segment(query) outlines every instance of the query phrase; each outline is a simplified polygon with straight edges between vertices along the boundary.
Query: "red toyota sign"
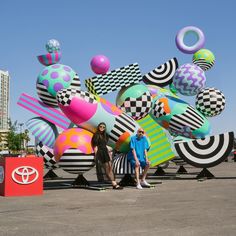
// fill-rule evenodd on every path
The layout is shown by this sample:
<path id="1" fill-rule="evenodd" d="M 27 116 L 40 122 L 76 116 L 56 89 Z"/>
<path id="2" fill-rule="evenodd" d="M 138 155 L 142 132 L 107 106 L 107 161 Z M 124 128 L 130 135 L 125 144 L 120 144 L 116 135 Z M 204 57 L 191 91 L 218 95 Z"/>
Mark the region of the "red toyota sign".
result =
<path id="1" fill-rule="evenodd" d="M 32 157 L 10 157 L 0 158 L 0 195 L 5 196 L 22 196 L 39 195 L 43 193 L 43 158 L 34 156 Z"/>

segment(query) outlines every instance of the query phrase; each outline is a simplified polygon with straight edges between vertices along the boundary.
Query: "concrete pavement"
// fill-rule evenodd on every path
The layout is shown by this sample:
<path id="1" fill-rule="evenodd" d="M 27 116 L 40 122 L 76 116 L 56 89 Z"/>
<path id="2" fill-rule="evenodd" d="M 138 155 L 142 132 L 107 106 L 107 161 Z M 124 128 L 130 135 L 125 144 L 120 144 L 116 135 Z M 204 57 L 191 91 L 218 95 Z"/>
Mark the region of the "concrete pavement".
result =
<path id="1" fill-rule="evenodd" d="M 0 197 L 0 236 L 11 235 L 23 236 L 34 235 L 54 236 L 75 235 L 79 236 L 84 235 L 149 235 L 168 236 L 223 235 L 236 236 L 236 163 L 229 161 L 210 169 L 210 170 L 217 178 L 203 181 L 198 181 L 195 177 L 200 170 L 189 166 L 187 168 L 188 174 L 175 176 L 178 167 L 172 164 L 165 170 L 167 175 L 163 177 L 158 177 L 153 175 L 153 170 L 151 170 L 148 179 L 149 183 L 158 183 L 155 188 L 151 189 L 136 190 L 134 187 L 127 187 L 123 190 L 119 191 L 112 190 L 110 186 L 107 191 L 97 191 L 82 189 L 57 189 L 45 190 L 43 195 L 31 197 Z M 56 173 L 64 178 L 63 180 L 54 180 L 44 182 L 46 186 L 56 186 L 60 187 L 63 182 L 71 183 L 76 176 L 67 173 L 61 170 L 56 170 Z M 85 174 L 87 180 L 95 181 L 96 178 L 94 169 Z"/>

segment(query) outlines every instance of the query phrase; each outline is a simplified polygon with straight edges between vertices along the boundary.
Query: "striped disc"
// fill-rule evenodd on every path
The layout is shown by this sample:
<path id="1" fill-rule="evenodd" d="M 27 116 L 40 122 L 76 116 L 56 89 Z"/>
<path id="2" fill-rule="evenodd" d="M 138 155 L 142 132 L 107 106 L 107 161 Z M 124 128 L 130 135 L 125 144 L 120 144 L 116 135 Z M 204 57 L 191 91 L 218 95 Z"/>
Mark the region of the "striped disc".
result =
<path id="1" fill-rule="evenodd" d="M 157 85 L 158 86 L 163 87 L 167 85 L 172 83 L 172 79 L 178 66 L 178 62 L 176 58 L 175 57 L 173 58 L 161 65 L 150 72 L 144 75 L 143 78 L 144 83 L 149 84 Z"/>
<path id="2" fill-rule="evenodd" d="M 176 143 L 175 146 L 178 155 L 188 163 L 196 167 L 203 168 L 207 168 L 215 166 L 225 160 L 233 149 L 234 135 L 233 131 L 221 134 L 212 136 L 205 137 L 207 138 L 197 139 L 192 141 L 180 143 Z"/>

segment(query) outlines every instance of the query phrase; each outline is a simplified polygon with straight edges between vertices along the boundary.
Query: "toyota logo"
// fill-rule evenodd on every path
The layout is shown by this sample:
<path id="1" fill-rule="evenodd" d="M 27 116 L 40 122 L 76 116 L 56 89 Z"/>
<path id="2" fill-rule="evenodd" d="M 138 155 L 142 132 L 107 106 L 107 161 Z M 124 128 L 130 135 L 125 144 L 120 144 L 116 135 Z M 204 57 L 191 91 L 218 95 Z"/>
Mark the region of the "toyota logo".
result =
<path id="1" fill-rule="evenodd" d="M 0 166 L 0 184 L 3 183 L 4 179 L 4 170 L 3 166 Z"/>
<path id="2" fill-rule="evenodd" d="M 34 168 L 30 166 L 23 166 L 16 168 L 12 173 L 12 178 L 16 183 L 21 184 L 30 184 L 36 181 L 37 180 L 39 175 L 37 170 Z"/>

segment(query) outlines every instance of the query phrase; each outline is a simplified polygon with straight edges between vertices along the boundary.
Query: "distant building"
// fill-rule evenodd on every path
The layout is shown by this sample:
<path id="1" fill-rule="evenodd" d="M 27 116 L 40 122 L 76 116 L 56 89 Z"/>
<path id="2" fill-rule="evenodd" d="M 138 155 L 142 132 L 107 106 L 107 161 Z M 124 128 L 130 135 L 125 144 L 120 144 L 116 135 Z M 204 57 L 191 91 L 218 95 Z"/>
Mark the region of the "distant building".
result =
<path id="1" fill-rule="evenodd" d="M 4 71 L 0 70 L 0 142 L 0 149 L 2 152 L 5 148 L 6 150 L 7 142 L 6 138 L 8 131 L 9 133 L 9 126 L 8 122 L 9 118 L 9 105 L 10 81 L 10 77 L 8 71 Z"/>
<path id="2" fill-rule="evenodd" d="M 4 71 L 0 70 L 0 131 L 7 131 L 9 128 L 8 122 L 9 118 L 9 105 L 10 81 L 10 77 L 8 71 Z"/>

